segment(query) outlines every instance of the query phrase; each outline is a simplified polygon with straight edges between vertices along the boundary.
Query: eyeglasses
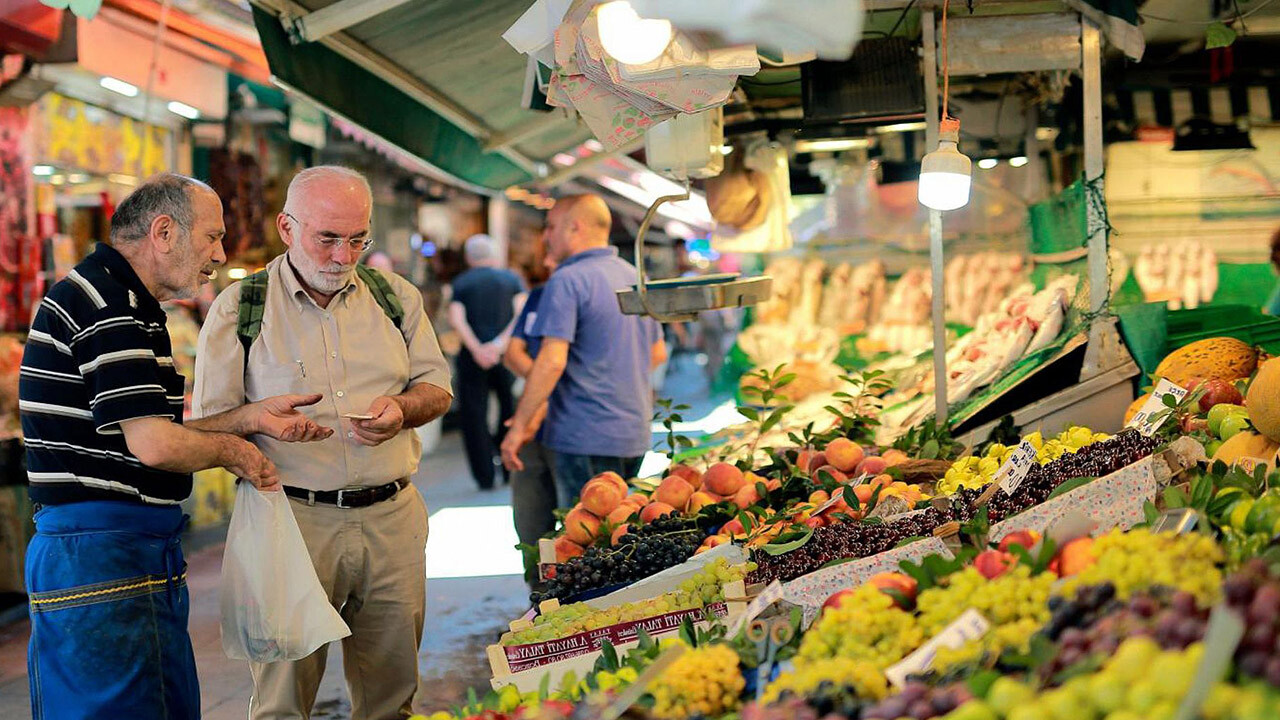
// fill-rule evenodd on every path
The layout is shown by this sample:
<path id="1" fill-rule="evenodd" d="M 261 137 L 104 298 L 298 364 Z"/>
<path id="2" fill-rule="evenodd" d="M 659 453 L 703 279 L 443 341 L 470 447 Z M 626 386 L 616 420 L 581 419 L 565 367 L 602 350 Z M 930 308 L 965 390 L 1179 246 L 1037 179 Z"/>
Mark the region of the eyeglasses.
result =
<path id="1" fill-rule="evenodd" d="M 346 240 L 341 238 L 327 237 L 319 237 L 313 240 L 318 245 L 324 250 L 331 252 L 337 248 L 340 244 L 345 243 L 353 252 L 362 253 L 370 248 L 374 240 L 370 237 Z M 283 214 L 289 218 L 301 229 L 302 224 L 297 218 L 290 213 L 286 212 Z"/>

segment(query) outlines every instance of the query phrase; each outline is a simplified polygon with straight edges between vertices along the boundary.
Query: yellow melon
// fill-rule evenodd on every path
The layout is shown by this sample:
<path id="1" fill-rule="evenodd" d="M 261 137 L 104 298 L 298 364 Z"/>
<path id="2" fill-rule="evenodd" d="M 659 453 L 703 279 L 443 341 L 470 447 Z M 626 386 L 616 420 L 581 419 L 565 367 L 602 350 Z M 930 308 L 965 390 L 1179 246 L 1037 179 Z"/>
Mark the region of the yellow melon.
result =
<path id="1" fill-rule="evenodd" d="M 1161 361 L 1155 371 L 1155 375 L 1166 378 L 1172 382 L 1184 387 L 1192 380 L 1218 378 L 1229 382 L 1250 376 L 1256 367 L 1258 358 L 1256 350 L 1246 343 L 1235 338 L 1221 337 L 1197 341 L 1172 352 Z"/>
<path id="2" fill-rule="evenodd" d="M 1126 427 L 1133 417 L 1142 407 L 1151 396 L 1151 393 L 1146 393 L 1138 398 L 1129 406 L 1124 415 L 1123 423 Z"/>
<path id="3" fill-rule="evenodd" d="M 1232 466 L 1244 458 L 1249 458 L 1270 465 L 1274 463 L 1277 452 L 1280 448 L 1280 444 L 1267 437 L 1247 431 L 1242 431 L 1223 442 L 1211 460 L 1220 461 Z"/>
<path id="4" fill-rule="evenodd" d="M 1248 409 L 1251 423 L 1264 435 L 1271 439 L 1280 441 L 1280 357 L 1263 363 L 1259 369 L 1247 392 L 1245 403 Z"/>

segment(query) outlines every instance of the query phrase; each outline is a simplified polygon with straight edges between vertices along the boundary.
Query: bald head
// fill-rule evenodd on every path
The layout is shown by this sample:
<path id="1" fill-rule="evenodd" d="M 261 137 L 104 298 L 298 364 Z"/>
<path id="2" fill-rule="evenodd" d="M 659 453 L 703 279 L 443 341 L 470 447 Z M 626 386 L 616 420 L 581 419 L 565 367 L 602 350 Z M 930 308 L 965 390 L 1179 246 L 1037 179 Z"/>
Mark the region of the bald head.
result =
<path id="1" fill-rule="evenodd" d="M 362 174 L 349 168 L 333 165 L 306 168 L 295 176 L 288 186 L 284 211 L 296 215 L 309 212 L 314 203 L 326 205 L 338 204 L 369 208 L 371 213 L 372 198 L 370 185 Z"/>
<path id="2" fill-rule="evenodd" d="M 549 255 L 557 262 L 588 249 L 607 246 L 611 227 L 611 213 L 606 203 L 600 196 L 592 194 L 579 194 L 557 199 L 555 206 L 548 212 L 546 234 Z"/>
<path id="3" fill-rule="evenodd" d="M 283 241 L 289 248 L 288 255 L 290 263 L 314 299 L 321 303 L 349 284 L 360 256 L 370 243 L 372 200 L 369 184 L 362 175 L 352 169 L 336 166 L 320 166 L 303 170 L 290 182 L 283 211 L 277 216 L 277 228 Z"/>

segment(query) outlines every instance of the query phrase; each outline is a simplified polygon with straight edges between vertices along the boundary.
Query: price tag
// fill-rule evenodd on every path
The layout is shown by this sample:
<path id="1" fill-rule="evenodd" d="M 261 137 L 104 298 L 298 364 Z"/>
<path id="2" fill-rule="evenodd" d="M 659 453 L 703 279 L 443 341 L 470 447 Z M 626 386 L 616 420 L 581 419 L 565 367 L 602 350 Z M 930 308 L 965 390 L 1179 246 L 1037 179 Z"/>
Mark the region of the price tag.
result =
<path id="1" fill-rule="evenodd" d="M 745 625 L 753 620 L 769 606 L 781 599 L 784 593 L 782 584 L 775 579 L 755 598 L 750 602 L 744 612 L 736 621 L 725 637 L 730 638 L 735 638 Z"/>
<path id="2" fill-rule="evenodd" d="M 895 687 L 902 688 L 906 683 L 908 677 L 926 672 L 931 667 L 939 648 L 946 647 L 952 649 L 958 648 L 967 642 L 981 637 L 989 631 L 990 623 L 977 610 L 970 608 L 938 634 L 901 661 L 885 670 L 885 675 Z"/>
<path id="3" fill-rule="evenodd" d="M 1153 421 L 1153 416 L 1168 408 L 1164 403 L 1163 398 L 1167 395 L 1172 396 L 1176 402 L 1181 402 L 1189 394 L 1187 390 L 1161 377 L 1151 395 L 1136 414 L 1132 417 L 1126 427 L 1136 427 L 1142 435 L 1149 437 L 1169 418 L 1170 414 L 1165 414 L 1160 418 Z"/>
<path id="4" fill-rule="evenodd" d="M 1252 475 L 1259 464 L 1269 464 L 1268 460 L 1254 457 L 1245 456 L 1236 460 L 1235 465 L 1246 472 Z"/>
<path id="5" fill-rule="evenodd" d="M 1237 613 L 1226 606 L 1218 604 L 1211 612 L 1203 641 L 1203 655 L 1187 693 L 1174 716 L 1175 720 L 1191 720 L 1197 716 L 1213 685 L 1225 675 L 1236 649 L 1245 633 L 1245 623 Z"/>
<path id="6" fill-rule="evenodd" d="M 1013 494 L 1020 485 L 1037 461 L 1037 450 L 1030 442 L 1024 441 L 1018 446 L 996 472 L 993 479 L 1006 494 Z"/>
<path id="7" fill-rule="evenodd" d="M 1178 534 L 1184 534 L 1195 528 L 1199 518 L 1199 513 L 1192 508 L 1178 508 L 1174 509 L 1167 509 L 1163 511 L 1151 528 L 1153 533 L 1171 532 Z"/>

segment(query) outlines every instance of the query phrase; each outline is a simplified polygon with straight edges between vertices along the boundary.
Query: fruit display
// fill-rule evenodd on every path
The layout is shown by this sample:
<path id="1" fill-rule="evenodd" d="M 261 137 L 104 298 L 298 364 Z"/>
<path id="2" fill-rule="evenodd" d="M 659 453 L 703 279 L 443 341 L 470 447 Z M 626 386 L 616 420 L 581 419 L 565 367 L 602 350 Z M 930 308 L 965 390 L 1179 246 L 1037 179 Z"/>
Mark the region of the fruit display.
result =
<path id="1" fill-rule="evenodd" d="M 1032 574 L 1031 569 L 1024 565 L 1017 565 L 995 578 L 989 580 L 976 567 L 968 567 L 948 577 L 947 586 L 927 589 L 920 593 L 917 602 L 920 626 L 926 636 L 935 635 L 968 609 L 976 609 L 987 619 L 1001 625 L 1017 623 L 1024 620 L 1034 621 L 1038 626 L 1050 620 L 1050 611 L 1047 604 L 1056 576 L 1051 573 Z"/>
<path id="2" fill-rule="evenodd" d="M 1226 602 L 1246 623 L 1246 633 L 1236 653 L 1237 667 L 1243 676 L 1263 679 L 1272 686 L 1280 689 L 1280 625 L 1280 574 L 1273 573 L 1263 561 L 1255 559 L 1227 578 L 1222 587 Z"/>
<path id="3" fill-rule="evenodd" d="M 1089 550 L 1095 561 L 1080 572 L 1066 579 L 1061 591 L 1068 594 L 1082 586 L 1104 583 L 1113 583 L 1117 598 L 1128 599 L 1134 592 L 1158 586 L 1168 587 L 1189 592 L 1203 607 L 1210 605 L 1220 597 L 1222 575 L 1217 566 L 1223 561 L 1222 550 L 1212 537 L 1200 534 L 1174 535 L 1166 533 L 1153 533 L 1145 529 L 1136 529 L 1128 532 L 1111 531 L 1095 540 Z"/>
<path id="4" fill-rule="evenodd" d="M 866 662 L 881 671 L 899 660 L 923 641 L 925 636 L 913 614 L 896 606 L 891 597 L 869 583 L 853 591 L 827 610 L 803 638 L 796 660 L 797 672 L 812 664 L 821 664 L 835 658 Z"/>
<path id="5" fill-rule="evenodd" d="M 961 487 L 970 488 L 982 487 L 990 482 L 999 468 L 1012 454 L 1016 447 L 993 442 L 981 456 L 970 456 L 958 459 L 947 472 L 937 486 L 940 494 L 951 494 Z M 1084 427 L 1072 426 L 1046 441 L 1038 430 L 1022 438 L 1036 448 L 1038 461 L 1045 465 L 1067 453 L 1074 453 L 1086 445 L 1106 440 L 1109 436 L 1103 433 L 1096 433 Z"/>
<path id="6" fill-rule="evenodd" d="M 557 565 L 555 576 L 547 581 L 543 590 L 532 593 L 530 599 L 535 605 L 549 598 L 563 599 L 600 588 L 631 583 L 683 562 L 693 555 L 703 540 L 704 533 L 693 519 L 674 517 L 660 517 L 646 524 L 630 529 L 619 537 L 617 546 L 609 549 L 593 547 Z"/>
<path id="7" fill-rule="evenodd" d="M 739 668 L 739 655 L 726 645 L 709 645 L 687 651 L 666 669 L 650 689 L 654 701 L 652 712 L 655 717 L 673 720 L 682 720 L 693 717 L 716 717 L 740 707 L 740 697 L 746 682 Z"/>
<path id="8" fill-rule="evenodd" d="M 503 638 L 502 645 L 513 645 L 547 641 L 620 623 L 624 623 L 677 611 L 699 608 L 724 600 L 723 587 L 742 578 L 747 568 L 730 565 L 721 558 L 709 564 L 690 579 L 684 581 L 677 590 L 640 601 L 627 603 L 606 609 L 597 609 L 585 603 L 563 605 L 548 613 L 542 614 L 535 618 L 531 627 L 511 633 Z"/>
<path id="9" fill-rule="evenodd" d="M 761 702 L 768 703 L 794 696 L 809 696 L 827 688 L 838 688 L 847 694 L 862 699 L 877 699 L 885 697 L 889 692 L 888 683 L 880 668 L 868 661 L 842 657 L 833 657 L 820 662 L 808 662 L 796 665 L 794 669 L 783 672 L 767 687 L 761 697 Z"/>

